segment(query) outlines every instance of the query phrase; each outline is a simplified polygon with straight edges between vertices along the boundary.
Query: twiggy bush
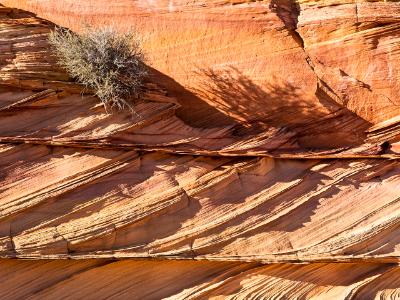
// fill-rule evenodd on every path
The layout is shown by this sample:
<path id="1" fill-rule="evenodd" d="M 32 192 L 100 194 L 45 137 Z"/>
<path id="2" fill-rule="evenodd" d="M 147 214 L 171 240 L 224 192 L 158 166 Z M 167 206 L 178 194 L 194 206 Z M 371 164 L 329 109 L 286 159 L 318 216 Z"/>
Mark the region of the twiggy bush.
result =
<path id="1" fill-rule="evenodd" d="M 76 34 L 64 28 L 57 28 L 49 34 L 49 41 L 55 51 L 59 64 L 74 78 L 80 83 L 94 91 L 106 108 L 128 109 L 132 110 L 132 104 L 129 99 L 140 97 L 142 90 L 142 84 L 144 79 L 148 73 L 147 67 L 144 63 L 144 55 L 141 49 L 139 40 L 133 32 L 123 34 L 117 33 L 112 27 L 105 27 L 101 28 L 88 28 L 81 34 Z"/>

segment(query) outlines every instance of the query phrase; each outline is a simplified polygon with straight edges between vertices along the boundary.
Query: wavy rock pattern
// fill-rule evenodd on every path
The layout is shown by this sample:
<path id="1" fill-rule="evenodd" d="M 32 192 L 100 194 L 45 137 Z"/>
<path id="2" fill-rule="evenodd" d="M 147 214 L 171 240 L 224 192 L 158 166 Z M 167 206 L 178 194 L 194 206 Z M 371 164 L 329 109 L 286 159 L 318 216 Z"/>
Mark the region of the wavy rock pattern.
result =
<path id="1" fill-rule="evenodd" d="M 143 99 L 135 105 L 136 114 L 108 114 L 98 101 L 57 67 L 45 37 L 54 25 L 26 11 L 0 6 L 0 258 L 0 298 L 14 299 L 104 298 L 133 299 L 270 299 L 395 299 L 399 297 L 400 278 L 398 265 L 400 254 L 400 109 L 397 97 L 400 93 L 400 4 L 395 2 L 339 1 L 180 1 L 43 1 L 1 0 L 6 4 L 35 12 L 52 21 L 79 30 L 78 18 L 97 25 L 111 19 L 120 28 L 133 25 L 142 32 L 152 71 Z M 42 259 L 35 261 L 13 260 L 8 258 Z"/>
<path id="2" fill-rule="evenodd" d="M 229 260 L 251 260 L 271 262 L 296 261 L 364 260 L 373 261 L 399 261 L 399 219 L 400 191 L 396 188 L 400 183 L 400 164 L 396 161 L 367 160 L 347 161 L 290 161 L 265 158 L 226 159 L 152 153 L 144 153 L 89 149 L 84 151 L 71 148 L 22 145 L 3 148 L 1 153 L 2 169 L 6 170 L 1 197 L 2 254 L 8 257 L 92 257 L 98 255 L 105 257 L 184 257 Z"/>
<path id="3" fill-rule="evenodd" d="M 297 46 L 293 48 L 302 55 L 300 59 L 290 51 L 288 55 L 304 66 L 297 66 L 308 71 L 314 80 L 315 89 L 309 89 L 310 84 L 303 80 L 298 71 L 293 71 L 297 81 L 267 76 L 259 82 L 238 67 L 232 65 L 223 71 L 204 66 L 202 72 L 208 79 L 195 75 L 202 88 L 181 85 L 155 70 L 152 80 L 164 86 L 164 90 L 150 82 L 145 99 L 156 103 L 150 105 L 142 104 L 136 109 L 141 117 L 133 124 L 127 115 L 124 120 L 107 117 L 100 106 L 96 108 L 94 99 L 81 107 L 72 104 L 81 103 L 79 97 L 61 93 L 57 95 L 58 102 L 54 102 L 54 95 L 31 100 L 32 105 L 15 107 L 18 113 L 7 107 L 0 110 L 2 123 L 13 124 L 11 128 L 6 125 L 0 126 L 0 141 L 9 142 L 20 141 L 86 147 L 114 147 L 149 150 L 159 150 L 177 153 L 212 155 L 255 155 L 291 158 L 308 158 L 400 157 L 400 129 L 395 105 L 382 105 L 382 101 L 374 101 L 362 107 L 375 114 L 384 114 L 384 121 L 379 118 L 369 119 L 347 102 L 338 99 L 333 86 L 327 86 L 326 79 L 316 76 L 318 67 L 313 66 L 312 60 L 298 44 L 291 27 L 284 27 L 286 20 L 280 4 L 269 3 L 269 6 L 257 4 L 248 8 L 228 8 L 242 12 L 269 9 L 262 14 L 274 19 L 269 24 L 268 36 L 272 35 L 274 39 L 262 44 L 266 47 L 274 42 L 288 39 Z M 10 50 L 11 59 L 6 60 L 0 75 L 4 83 L 18 87 L 29 87 L 75 92 L 81 88 L 66 80 L 66 76 L 55 67 L 44 36 L 53 26 L 33 16 L 3 9 L 4 47 Z M 222 114 L 221 99 L 237 100 L 244 103 L 224 104 L 231 113 L 241 113 L 242 118 Z M 391 85 L 385 89 L 396 94 L 398 79 L 392 71 Z M 104 123 L 107 128 L 102 134 L 93 134 L 93 128 L 101 127 L 100 123 Z M 43 119 L 43 115 L 61 115 L 62 117 L 50 117 L 46 124 L 39 124 Z M 17 122 L 15 118 L 20 118 L 28 113 L 30 122 Z M 92 114 L 81 118 L 82 110 L 91 110 Z M 340 84 L 345 92 L 351 94 L 352 88 Z M 162 70 L 155 60 L 149 59 L 154 67 Z M 213 121 L 217 116 L 219 120 L 226 120 L 224 125 Z M 388 62 L 392 69 L 397 67 L 397 62 Z M 259 39 L 245 32 L 253 42 Z M 286 68 L 287 64 L 278 64 L 277 68 Z M 263 49 L 263 53 L 271 53 L 271 49 Z M 189 121 L 186 114 L 189 109 L 191 113 Z M 368 99 L 363 94 L 357 98 Z M 225 6 L 217 6 L 217 12 Z M 71 131 L 71 123 L 77 130 Z M 112 122 L 114 129 L 108 129 Z M 32 112 L 32 107 L 40 107 Z M 207 98 L 212 94 L 213 100 Z M 250 68 L 246 63 L 243 67 Z"/>
<path id="4" fill-rule="evenodd" d="M 287 122 L 304 122 L 308 111 L 312 111 L 309 117 L 315 116 L 315 108 L 322 115 L 336 103 L 354 112 L 363 119 L 374 124 L 400 114 L 400 108 L 397 97 L 400 91 L 399 40 L 399 16 L 400 4 L 395 1 L 331 0 L 318 1 L 308 0 L 226 1 L 222 0 L 194 1 L 175 0 L 135 1 L 121 0 L 111 4 L 107 0 L 85 1 L 1 0 L 6 4 L 33 11 L 43 17 L 76 29 L 85 21 L 96 24 L 112 23 L 123 28 L 132 25 L 138 28 L 145 37 L 145 46 L 152 66 L 173 79 L 221 111 L 242 122 L 261 119 L 266 123 L 270 113 L 277 114 Z M 186 93 L 172 80 L 157 77 L 189 104 L 194 102 L 192 95 Z M 289 84 L 296 93 L 293 98 L 279 96 L 277 108 L 273 97 L 267 97 L 274 91 L 290 94 Z M 239 78 L 248 89 L 242 94 L 235 87 Z M 230 79 L 233 91 L 217 90 L 222 84 L 229 84 Z M 190 118 L 197 108 L 190 105 Z M 232 97 L 232 91 L 241 98 Z"/>
<path id="5" fill-rule="evenodd" d="M 400 272 L 399 267 L 394 265 L 339 263 L 300 265 L 283 264 L 269 265 L 259 265 L 252 263 L 246 263 L 175 261 L 118 261 L 96 260 L 64 261 L 32 261 L 0 260 L 0 276 L 5 279 L 0 282 L 0 297 L 7 299 L 17 298 L 24 299 L 154 299 L 351 299 L 396 299 L 399 295 Z M 13 288 L 17 283 L 19 287 L 17 291 Z"/>

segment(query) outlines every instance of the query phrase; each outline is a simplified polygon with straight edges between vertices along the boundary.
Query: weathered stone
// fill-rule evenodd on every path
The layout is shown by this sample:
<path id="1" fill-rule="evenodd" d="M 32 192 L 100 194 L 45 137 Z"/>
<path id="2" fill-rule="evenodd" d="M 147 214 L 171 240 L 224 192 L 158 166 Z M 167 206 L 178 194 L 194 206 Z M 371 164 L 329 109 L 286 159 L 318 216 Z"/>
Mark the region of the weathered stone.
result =
<path id="1" fill-rule="evenodd" d="M 0 256 L 0 298 L 15 299 L 103 298 L 174 299 L 274 298 L 297 299 L 396 298 L 399 292 L 400 144 L 400 3 L 387 1 L 312 1 L 306 0 L 236 1 L 132 1 L 0 0 L 5 4 L 21 9 L 0 7 Z M 135 104 L 135 113 L 108 113 L 89 91 L 81 96 L 82 89 L 57 66 L 45 36 L 55 25 L 30 13 L 79 31 L 84 23 L 96 25 L 112 24 L 121 30 L 134 26 L 143 37 L 143 43 L 152 71 L 142 99 Z M 6 258 L 54 259 L 34 261 L 10 260 Z M 78 261 L 61 261 L 65 258 L 82 259 Z"/>

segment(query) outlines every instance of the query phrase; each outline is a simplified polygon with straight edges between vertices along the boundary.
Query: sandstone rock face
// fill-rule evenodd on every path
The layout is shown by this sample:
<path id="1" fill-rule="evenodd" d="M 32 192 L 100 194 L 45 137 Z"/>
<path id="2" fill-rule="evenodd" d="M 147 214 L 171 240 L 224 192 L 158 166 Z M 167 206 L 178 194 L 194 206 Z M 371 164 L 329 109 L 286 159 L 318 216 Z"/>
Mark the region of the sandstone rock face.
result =
<path id="1" fill-rule="evenodd" d="M 0 228 L 2 233 L 0 248 L 3 256 L 24 258 L 59 257 L 92 257 L 98 255 L 105 257 L 167 257 L 230 260 L 254 260 L 266 262 L 304 261 L 351 261 L 356 260 L 396 262 L 399 256 L 398 211 L 400 165 L 396 162 L 375 160 L 321 162 L 312 160 L 302 161 L 284 161 L 265 158 L 237 159 L 221 159 L 153 153 L 144 154 L 111 150 L 88 150 L 81 152 L 76 149 L 39 146 L 23 145 L 3 148 L 1 153 L 2 169 L 8 170 L 2 181 L 3 186 Z"/>
<path id="2" fill-rule="evenodd" d="M 374 1 L 186 1 L 41 1 L 1 0 L 3 4 L 23 10 L 0 6 L 0 255 L 0 298 L 42 298 L 193 299 L 250 299 L 255 298 L 318 299 L 395 299 L 400 293 L 399 259 L 400 255 L 400 105 L 400 3 Z M 143 43 L 152 71 L 142 100 L 135 105 L 136 114 L 107 114 L 94 96 L 73 81 L 57 66 L 45 36 L 55 26 L 50 21 L 79 31 L 84 22 L 96 25 L 112 24 L 122 30 L 134 26 L 143 36 Z M 10 260 L 12 258 L 39 259 L 34 261 Z"/>
<path id="3" fill-rule="evenodd" d="M 71 299 L 229 299 L 364 299 L 395 299 L 399 296 L 396 288 L 400 283 L 400 271 L 398 266 L 376 264 L 320 263 L 308 265 L 279 264 L 269 265 L 260 265 L 253 263 L 194 261 L 111 261 L 99 259 L 95 260 L 58 260 L 48 261 L 4 260 L 0 262 L 0 275 L 3 280 L 0 283 L 0 297 L 4 299 L 58 299 L 62 298 Z M 14 289 L 17 283 L 19 289 Z"/>
<path id="4" fill-rule="evenodd" d="M 400 88 L 398 28 L 399 3 L 366 2 L 329 5 L 315 5 L 307 1 L 295 5 L 289 1 L 237 2 L 209 1 L 204 5 L 195 1 L 191 5 L 178 1 L 118 1 L 113 4 L 87 1 L 62 2 L 44 1 L 1 1 L 4 3 L 33 11 L 60 24 L 79 30 L 79 24 L 88 23 L 99 25 L 109 22 L 123 30 L 132 25 L 143 35 L 143 44 L 148 57 L 148 63 L 154 68 L 153 81 L 165 88 L 179 103 L 176 113 L 180 123 L 169 121 L 168 125 L 178 128 L 179 137 L 171 135 L 171 131 L 165 132 L 166 124 L 154 127 L 156 131 L 164 131 L 165 135 L 163 139 L 181 148 L 203 150 L 203 154 L 212 151 L 261 153 L 287 156 L 295 154 L 315 156 L 315 150 L 321 155 L 351 157 L 353 153 L 377 155 L 387 151 L 379 146 L 386 142 L 392 144 L 389 153 L 398 152 L 398 116 L 400 109 L 397 97 Z M 54 65 L 42 65 L 40 70 L 29 65 L 29 72 L 20 71 L 28 81 L 42 76 L 45 83 L 39 83 L 47 86 L 48 76 L 43 69 L 54 75 Z M 14 58 L 12 66 L 7 66 L 5 78 L 10 77 L 9 69 L 23 70 L 23 63 Z M 30 57 L 37 57 L 37 47 L 49 47 L 40 38 L 31 43 L 37 46 Z M 182 122 L 197 131 L 187 134 L 187 129 L 182 129 Z M 212 136 L 214 147 L 199 136 Z M 182 145 L 187 139 L 197 139 L 195 145 Z M 15 51 L 19 50 L 18 39 L 9 46 Z M 247 151 L 243 151 L 243 141 L 247 136 L 252 138 L 245 141 Z M 141 143 L 152 144 L 140 137 Z M 214 143 L 217 136 L 220 147 Z M 378 126 L 379 130 L 367 131 Z"/>
<path id="5" fill-rule="evenodd" d="M 335 102 L 373 124 L 398 115 L 400 111 L 398 96 L 400 91 L 399 38 L 400 3 L 384 1 L 298 1 L 282 0 L 260 1 L 190 1 L 177 0 L 137 1 L 75 1 L 1 0 L 4 4 L 29 10 L 57 23 L 76 29 L 86 22 L 97 25 L 112 24 L 123 30 L 133 25 L 142 34 L 150 65 L 174 80 L 164 78 L 169 88 L 178 92 L 182 91 L 173 80 L 237 121 L 250 123 L 262 116 L 265 123 L 271 115 L 281 114 L 286 122 L 304 122 L 306 113 L 315 106 L 323 116 Z M 192 105 L 192 95 L 182 95 Z M 296 94 L 291 98 L 289 86 Z M 232 86 L 232 90 L 225 89 L 225 85 Z M 278 93 L 278 99 L 273 98 L 274 93 Z M 321 117 L 313 112 L 311 117 Z M 285 97 L 278 92 L 290 94 Z"/>

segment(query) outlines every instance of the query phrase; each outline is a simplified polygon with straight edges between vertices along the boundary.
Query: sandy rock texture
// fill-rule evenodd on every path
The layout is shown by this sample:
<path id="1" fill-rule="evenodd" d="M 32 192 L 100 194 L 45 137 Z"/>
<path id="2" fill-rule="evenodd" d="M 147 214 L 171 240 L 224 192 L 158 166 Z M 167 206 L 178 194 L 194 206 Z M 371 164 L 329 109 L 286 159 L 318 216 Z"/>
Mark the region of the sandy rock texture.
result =
<path id="1" fill-rule="evenodd" d="M 271 265 L 260 265 L 253 263 L 214 262 L 204 261 L 114 261 L 98 259 L 94 260 L 64 261 L 66 260 L 48 261 L 0 260 L 0 275 L 3 279 L 0 283 L 0 297 L 7 299 L 95 299 L 136 299 L 140 300 L 167 299 L 297 299 L 395 299 L 399 296 L 400 270 L 398 266 L 394 265 L 343 263 L 322 263 L 307 265 L 279 264 Z M 20 286 L 16 291 L 13 286 Z"/>
<path id="2" fill-rule="evenodd" d="M 387 1 L 296 1 L 282 0 L 260 1 L 132 1 L 0 0 L 0 23 L 0 279 L 0 299 L 77 299 L 162 299 L 396 299 L 400 292 L 399 258 L 400 251 L 400 3 Z M 57 65 L 46 38 L 49 31 L 57 24 L 79 31 L 84 23 L 97 25 L 112 24 L 122 30 L 134 26 L 142 35 L 148 64 L 152 69 L 142 99 L 135 104 L 135 113 L 108 114 L 91 93 L 69 78 Z"/>
<path id="3" fill-rule="evenodd" d="M 213 153 L 233 155 L 260 154 L 284 157 L 300 156 L 354 157 L 354 153 L 365 155 L 399 154 L 399 104 L 396 96 L 399 92 L 399 38 L 398 19 L 399 3 L 385 2 L 332 3 L 315 5 L 306 1 L 296 4 L 289 1 L 236 2 L 212 1 L 188 4 L 178 1 L 117 1 L 112 4 L 87 1 L 64 2 L 60 1 L 2 1 L 3 3 L 34 11 L 40 16 L 78 30 L 78 25 L 86 22 L 101 26 L 107 21 L 123 30 L 134 26 L 143 37 L 143 45 L 148 57 L 148 63 L 153 69 L 152 81 L 168 91 L 168 95 L 177 101 L 175 116 L 143 130 L 146 136 L 152 131 L 163 133 L 162 142 L 146 139 L 140 131 L 128 140 L 119 137 L 119 144 L 153 147 L 174 148 L 168 150 L 202 154 Z M 40 86 L 57 88 L 66 75 L 59 72 L 46 51 L 49 47 L 43 37 L 46 21 L 41 21 L 31 15 L 19 16 L 9 12 L 4 47 L 11 50 L 6 65 L 2 70 L 1 77 L 20 86 Z M 42 34 L 32 32 L 30 23 L 41 23 L 34 27 Z M 13 136 L 7 132 L 3 137 Z"/>
<path id="4" fill-rule="evenodd" d="M 195 99 L 181 89 L 179 84 L 234 120 L 251 124 L 261 116 L 265 124 L 270 116 L 278 114 L 287 122 L 304 122 L 308 112 L 315 108 L 323 115 L 336 103 L 372 124 L 397 116 L 400 112 L 398 96 L 400 91 L 399 40 L 400 3 L 393 1 L 357 1 L 353 0 L 319 1 L 300 0 L 232 1 L 215 0 L 207 1 L 160 0 L 152 1 L 134 1 L 122 0 L 110 2 L 105 0 L 87 1 L 15 0 L 1 0 L 4 4 L 32 11 L 43 17 L 55 22 L 78 30 L 85 22 L 96 25 L 111 24 L 122 29 L 134 26 L 143 37 L 150 64 L 161 73 L 166 85 L 191 104 Z M 231 90 L 224 88 L 231 85 Z"/>

